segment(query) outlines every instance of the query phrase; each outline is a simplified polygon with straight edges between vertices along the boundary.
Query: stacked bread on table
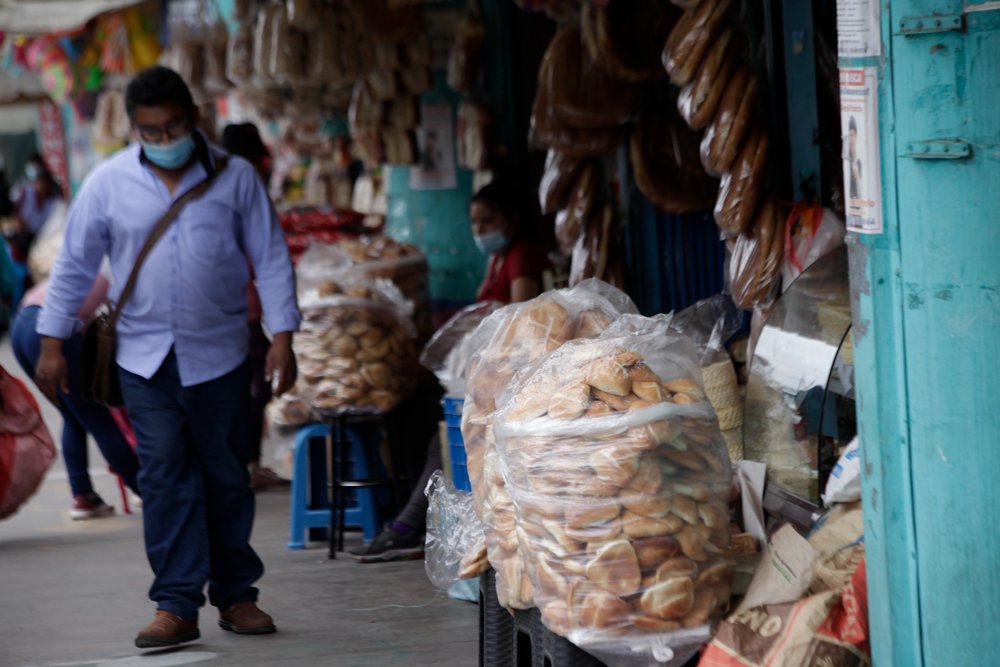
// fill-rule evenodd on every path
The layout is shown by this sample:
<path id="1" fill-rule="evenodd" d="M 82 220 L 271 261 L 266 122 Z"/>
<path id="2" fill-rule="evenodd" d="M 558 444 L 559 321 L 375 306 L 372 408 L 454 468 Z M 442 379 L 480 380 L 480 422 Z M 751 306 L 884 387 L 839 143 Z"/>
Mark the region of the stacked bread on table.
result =
<path id="1" fill-rule="evenodd" d="M 680 88 L 677 107 L 692 130 L 704 130 L 700 147 L 701 162 L 706 171 L 721 178 L 714 210 L 715 220 L 725 235 L 734 260 L 730 263 L 730 279 L 733 297 L 737 304 L 748 309 L 767 300 L 779 282 L 785 222 L 776 199 L 766 192 L 769 143 L 766 130 L 755 116 L 760 86 L 755 73 L 747 63 L 748 50 L 736 21 L 736 5 L 730 0 L 671 0 L 685 10 L 671 32 L 663 50 L 663 63 L 672 83 Z"/>

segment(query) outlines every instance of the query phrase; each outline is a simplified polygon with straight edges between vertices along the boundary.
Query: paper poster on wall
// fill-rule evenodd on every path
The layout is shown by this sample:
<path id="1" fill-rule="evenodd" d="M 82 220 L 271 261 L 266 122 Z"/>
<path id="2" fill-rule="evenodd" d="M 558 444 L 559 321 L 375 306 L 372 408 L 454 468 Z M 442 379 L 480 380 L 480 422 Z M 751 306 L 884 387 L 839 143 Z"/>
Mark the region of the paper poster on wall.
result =
<path id="1" fill-rule="evenodd" d="M 421 125 L 417 131 L 419 154 L 418 164 L 410 169 L 410 190 L 438 190 L 453 189 L 457 187 L 457 179 L 452 112 L 451 106 L 446 104 L 426 104 L 421 106 Z"/>
<path id="2" fill-rule="evenodd" d="M 840 69 L 841 110 L 847 229 L 859 233 L 878 234 L 883 232 L 882 197 L 880 174 L 879 135 L 877 93 L 877 68 L 872 68 Z"/>
<path id="3" fill-rule="evenodd" d="M 843 57 L 854 57 L 877 56 L 881 53 L 879 0 L 837 0 L 838 56 Z"/>

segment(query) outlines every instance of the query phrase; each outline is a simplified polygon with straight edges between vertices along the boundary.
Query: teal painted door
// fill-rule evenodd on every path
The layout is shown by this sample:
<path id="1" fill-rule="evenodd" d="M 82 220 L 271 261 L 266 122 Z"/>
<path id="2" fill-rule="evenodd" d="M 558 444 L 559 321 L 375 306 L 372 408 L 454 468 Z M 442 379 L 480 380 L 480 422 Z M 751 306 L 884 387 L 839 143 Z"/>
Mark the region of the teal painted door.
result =
<path id="1" fill-rule="evenodd" d="M 879 124 L 885 230 L 882 234 L 850 237 L 859 426 L 864 447 L 864 495 L 873 653 L 876 666 L 1000 665 L 1000 653 L 995 640 L 1000 613 L 1000 512 L 995 480 L 1000 469 L 1000 412 L 992 402 L 1000 395 L 1000 107 L 1000 2 L 963 3 L 957 0 L 899 0 L 881 3 L 882 57 L 841 60 L 841 66 L 875 65 L 879 73 Z"/>

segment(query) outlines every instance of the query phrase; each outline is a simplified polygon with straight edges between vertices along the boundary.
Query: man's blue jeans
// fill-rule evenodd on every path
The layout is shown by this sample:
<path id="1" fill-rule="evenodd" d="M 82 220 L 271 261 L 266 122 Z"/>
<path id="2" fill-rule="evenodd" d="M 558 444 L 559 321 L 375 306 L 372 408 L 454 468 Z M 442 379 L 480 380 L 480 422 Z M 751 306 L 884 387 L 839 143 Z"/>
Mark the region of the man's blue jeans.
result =
<path id="1" fill-rule="evenodd" d="M 245 437 L 249 368 L 247 363 L 215 380 L 188 387 L 182 387 L 175 355 L 172 350 L 157 373 L 149 380 L 119 368 L 123 396 L 137 436 L 146 551 L 155 577 L 149 595 L 159 608 L 195 622 L 205 601 L 203 590 L 207 582 L 210 604 L 223 609 L 241 601 L 256 601 L 258 592 L 252 585 L 263 575 L 263 564 L 249 544 L 254 517 L 255 503 L 246 466 Z"/>

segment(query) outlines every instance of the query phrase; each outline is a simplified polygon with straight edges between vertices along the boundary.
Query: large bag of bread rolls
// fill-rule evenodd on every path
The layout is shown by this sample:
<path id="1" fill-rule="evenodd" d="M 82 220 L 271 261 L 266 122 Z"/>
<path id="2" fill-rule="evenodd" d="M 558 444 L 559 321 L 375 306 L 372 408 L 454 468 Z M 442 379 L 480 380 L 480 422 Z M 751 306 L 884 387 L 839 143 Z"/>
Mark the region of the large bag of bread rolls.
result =
<path id="1" fill-rule="evenodd" d="M 486 541 L 490 563 L 497 572 L 497 590 L 500 603 L 506 607 L 523 609 L 532 606 L 533 600 L 530 581 L 525 573 L 523 559 L 518 550 L 513 503 L 505 487 L 504 473 L 497 459 L 492 427 L 497 398 L 504 392 L 517 371 L 574 338 L 597 336 L 622 313 L 637 313 L 636 307 L 623 292 L 605 283 L 591 279 L 573 288 L 544 293 L 531 301 L 507 306 L 493 313 L 471 335 L 469 346 L 476 351 L 469 363 L 462 426 L 475 507 L 486 528 Z"/>
<path id="2" fill-rule="evenodd" d="M 732 567 L 724 555 L 730 539 L 728 501 L 731 483 L 730 464 L 715 414 L 705 395 L 696 352 L 690 340 L 670 330 L 670 316 L 623 315 L 597 338 L 571 341 L 517 374 L 499 401 L 494 427 L 498 455 L 515 511 L 518 541 L 533 588 L 535 602 L 547 627 L 597 656 L 667 646 L 679 657 L 689 657 L 709 636 L 709 625 L 729 604 Z"/>
<path id="3" fill-rule="evenodd" d="M 416 364 L 415 333 L 410 317 L 412 306 L 395 286 L 385 279 L 375 279 L 351 270 L 331 271 L 322 253 L 306 252 L 297 266 L 299 302 L 303 315 L 303 322 L 293 344 L 299 368 L 300 384 L 314 410 L 357 413 L 378 413 L 390 411 L 412 390 Z"/>

